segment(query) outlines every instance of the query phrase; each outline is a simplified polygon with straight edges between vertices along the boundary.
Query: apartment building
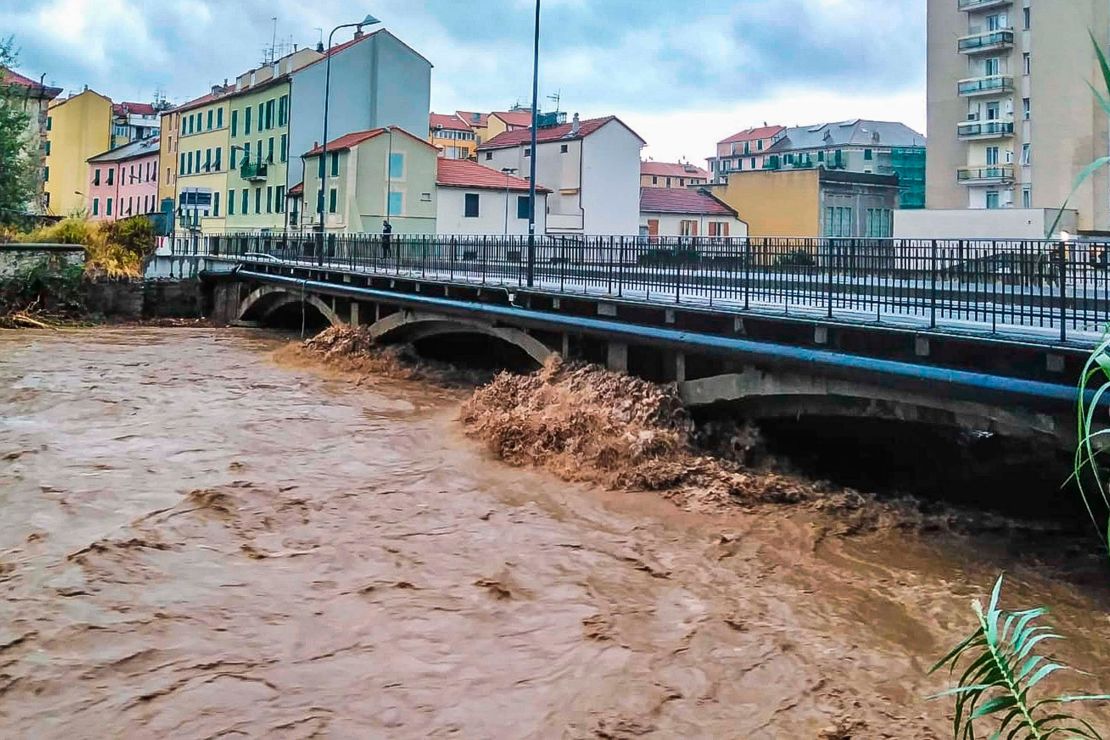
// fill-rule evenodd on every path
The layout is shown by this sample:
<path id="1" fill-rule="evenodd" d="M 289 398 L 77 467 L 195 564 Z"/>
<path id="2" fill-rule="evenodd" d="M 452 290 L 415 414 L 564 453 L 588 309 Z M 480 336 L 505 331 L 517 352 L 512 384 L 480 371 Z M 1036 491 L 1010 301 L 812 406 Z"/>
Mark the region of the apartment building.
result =
<path id="1" fill-rule="evenodd" d="M 928 124 L 927 205 L 929 209 L 1058 209 L 1063 205 L 1079 172 L 1092 161 L 1108 154 L 1110 135 L 1107 114 L 1100 109 L 1090 86 L 1104 90 L 1089 32 L 1104 50 L 1110 43 L 1110 5 L 1104 0 L 928 0 Z M 1110 230 L 1110 175 L 1103 169 L 1083 185 L 1068 204 L 1078 212 L 1079 230 Z"/>
<path id="2" fill-rule="evenodd" d="M 162 102 L 156 103 L 121 102 L 113 105 L 112 140 L 113 147 L 119 147 L 129 142 L 147 138 L 157 135 L 160 131 L 159 113 L 169 107 Z"/>
<path id="3" fill-rule="evenodd" d="M 710 172 L 689 163 L 681 162 L 675 163 L 647 161 L 641 163 L 641 188 L 683 188 L 707 184 L 710 178 Z"/>
<path id="4" fill-rule="evenodd" d="M 765 124 L 760 127 L 746 129 L 718 142 L 716 155 L 707 160 L 715 182 L 722 183 L 726 182 L 730 172 L 762 169 L 764 165 L 764 154 L 785 135 L 785 127 L 778 125 L 769 126 Z"/>
<path id="5" fill-rule="evenodd" d="M 740 220 L 736 210 L 716 198 L 703 189 L 686 189 L 651 187 L 644 187 L 641 191 L 640 235 L 652 237 L 742 237 L 748 235 L 747 224 Z"/>
<path id="6" fill-rule="evenodd" d="M 64 99 L 55 99 L 47 110 L 47 148 L 43 173 L 44 189 L 44 202 L 50 215 L 67 216 L 82 212 L 86 204 L 87 160 L 111 148 L 112 100 L 90 89 Z"/>
<path id="7" fill-rule="evenodd" d="M 233 93 L 228 99 L 229 117 L 229 166 L 227 171 L 226 228 L 229 233 L 283 228 L 285 223 L 285 206 L 288 177 L 291 84 L 289 75 L 280 75 Z"/>
<path id="8" fill-rule="evenodd" d="M 528 234 L 530 186 L 526 179 L 465 160 L 454 160 L 440 157 L 437 169 L 437 193 L 436 230 L 439 235 L 506 235 L 523 236 Z M 536 233 L 544 233 L 549 190 L 537 187 L 536 204 Z"/>
<path id="9" fill-rule="evenodd" d="M 178 229 L 208 233 L 221 233 L 225 230 L 226 207 L 224 195 L 229 163 L 229 99 L 226 95 L 213 94 L 176 109 L 178 123 L 177 136 L 175 199 Z"/>
<path id="10" fill-rule="evenodd" d="M 46 160 L 50 145 L 47 135 L 48 110 L 50 103 L 61 94 L 62 89 L 47 86 L 41 82 L 33 80 L 7 68 L 0 67 L 0 95 L 27 115 L 27 127 L 24 135 L 27 151 L 36 162 L 35 192 L 31 203 L 27 203 L 28 213 L 41 215 L 48 212 L 45 200 L 44 179 Z"/>
<path id="11" fill-rule="evenodd" d="M 469 123 L 456 114 L 441 114 L 431 113 L 429 119 L 429 141 L 439 149 L 441 157 L 454 160 L 463 160 L 470 159 L 475 156 L 478 143 L 477 135 Z"/>
<path id="12" fill-rule="evenodd" d="M 576 113 L 572 122 L 541 127 L 537 130 L 536 183 L 553 191 L 547 200 L 547 233 L 566 234 L 637 234 L 639 229 L 640 153 L 646 142 L 615 116 L 581 121 Z M 530 128 L 503 132 L 478 147 L 478 163 L 498 171 L 508 171 L 527 178 L 530 173 L 532 153 Z"/>
<path id="13" fill-rule="evenodd" d="M 111 221 L 141 215 L 150 215 L 159 212 L 158 188 L 159 184 L 159 142 L 156 136 L 130 142 L 88 160 L 88 172 L 86 209 L 90 219 L 96 221 Z"/>

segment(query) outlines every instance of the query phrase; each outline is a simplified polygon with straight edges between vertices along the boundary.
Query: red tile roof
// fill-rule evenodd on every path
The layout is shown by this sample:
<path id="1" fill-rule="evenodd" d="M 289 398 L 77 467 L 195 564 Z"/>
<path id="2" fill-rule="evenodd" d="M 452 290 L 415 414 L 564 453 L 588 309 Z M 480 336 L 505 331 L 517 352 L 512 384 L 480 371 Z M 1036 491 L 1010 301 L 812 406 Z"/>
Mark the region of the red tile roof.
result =
<path id="1" fill-rule="evenodd" d="M 648 161 L 641 164 L 641 175 L 653 176 L 708 179 L 710 175 L 708 171 L 691 164 L 683 163 L 672 163 Z"/>
<path id="2" fill-rule="evenodd" d="M 151 103 L 122 102 L 113 105 L 113 112 L 117 115 L 133 114 L 143 116 L 152 116 L 158 113 Z"/>
<path id="3" fill-rule="evenodd" d="M 327 143 L 328 152 L 348 150 L 366 141 L 386 133 L 388 129 L 382 128 L 349 133 Z M 406 136 L 432 149 L 437 149 L 425 139 L 416 136 L 398 127 L 390 127 L 394 134 Z M 302 156 L 308 157 L 317 156 L 323 153 L 323 147 L 318 145 Z"/>
<path id="4" fill-rule="evenodd" d="M 532 115 L 531 111 L 523 110 L 517 110 L 513 111 L 508 111 L 494 112 L 489 115 L 495 116 L 511 127 L 531 127 Z"/>
<path id="5" fill-rule="evenodd" d="M 785 130 L 785 127 L 776 125 L 747 129 L 725 139 L 719 143 L 724 144 L 772 138 Z"/>
<path id="6" fill-rule="evenodd" d="M 430 130 L 434 131 L 438 129 L 443 129 L 461 131 L 471 131 L 470 125 L 457 115 L 430 113 Z"/>
<path id="7" fill-rule="evenodd" d="M 0 67 L 0 84 L 25 88 L 29 90 L 42 91 L 46 97 L 53 98 L 58 96 L 62 92 L 61 88 L 55 88 L 43 85 L 37 81 L 33 80 L 5 67 Z"/>
<path id="8" fill-rule="evenodd" d="M 572 134 L 573 123 L 569 123 L 547 128 L 542 128 L 537 131 L 537 143 L 548 143 L 562 140 L 567 141 L 585 138 L 605 125 L 614 121 L 627 128 L 616 116 L 610 116 L 602 118 L 580 121 L 578 134 Z M 509 148 L 524 144 L 530 143 L 531 135 L 531 127 L 504 132 L 498 135 L 479 146 L 479 150 L 487 150 Z M 632 132 L 636 136 L 643 142 L 642 138 Z"/>
<path id="9" fill-rule="evenodd" d="M 293 197 L 303 195 L 304 190 L 304 186 L 303 181 L 290 187 L 287 193 L 287 197 Z"/>
<path id="10" fill-rule="evenodd" d="M 437 186 L 505 190 L 520 192 L 529 190 L 529 182 L 524 179 L 490 168 L 468 160 L 456 160 L 439 158 L 437 164 Z M 537 185 L 537 192 L 548 193 L 549 189 Z"/>
<path id="11" fill-rule="evenodd" d="M 456 111 L 456 115 L 469 124 L 469 125 L 480 128 L 485 128 L 488 124 L 489 115 L 490 114 L 466 111 Z M 478 120 L 474 120 L 476 116 Z"/>
<path id="12" fill-rule="evenodd" d="M 640 209 L 642 213 L 667 213 L 689 215 L 706 215 L 736 217 L 737 213 L 731 208 L 707 193 L 696 189 L 641 188 Z"/>

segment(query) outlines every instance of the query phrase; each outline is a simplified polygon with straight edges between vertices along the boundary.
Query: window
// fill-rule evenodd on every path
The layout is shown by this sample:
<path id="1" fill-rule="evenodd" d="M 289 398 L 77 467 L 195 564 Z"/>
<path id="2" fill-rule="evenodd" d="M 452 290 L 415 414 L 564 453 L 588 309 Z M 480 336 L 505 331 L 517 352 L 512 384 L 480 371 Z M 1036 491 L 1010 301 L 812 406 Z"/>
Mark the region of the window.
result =
<path id="1" fill-rule="evenodd" d="M 207 129 L 210 130 L 213 128 L 214 120 L 214 110 L 210 109 L 207 113 Z"/>
<path id="2" fill-rule="evenodd" d="M 99 186 L 101 181 L 101 172 L 100 168 L 94 168 L 93 185 L 95 186 Z"/>
<path id="3" fill-rule="evenodd" d="M 92 215 L 95 216 L 99 215 L 99 198 L 94 198 L 92 202 Z"/>
<path id="4" fill-rule="evenodd" d="M 237 136 L 238 122 L 238 110 L 231 110 L 231 128 L 230 135 L 233 137 Z"/>
<path id="5" fill-rule="evenodd" d="M 207 171 L 211 171 L 212 159 L 212 151 L 210 148 L 205 150 L 205 160 L 204 169 L 207 173 Z"/>
<path id="6" fill-rule="evenodd" d="M 517 201 L 517 219 L 528 219 L 530 212 L 530 200 L 529 196 L 518 196 Z"/>
<path id="7" fill-rule="evenodd" d="M 114 179 L 115 169 L 110 167 L 107 172 L 107 185 L 114 185 Z"/>
<path id="8" fill-rule="evenodd" d="M 1027 166 L 1031 164 L 1031 144 L 1025 142 L 1022 146 L 1021 164 L 1024 166 Z"/>
<path id="9" fill-rule="evenodd" d="M 402 192 L 389 192 L 389 215 L 400 215 L 403 211 L 403 204 L 404 198 Z"/>
<path id="10" fill-rule="evenodd" d="M 244 135 L 248 135 L 251 133 L 252 113 L 252 108 L 248 106 L 244 111 Z"/>
<path id="11" fill-rule="evenodd" d="M 215 191 L 212 195 L 212 216 L 218 218 L 220 215 L 219 209 L 220 209 L 220 191 Z"/>
<path id="12" fill-rule="evenodd" d="M 47 119 L 46 131 L 51 131 L 52 129 L 52 117 L 48 116 Z"/>
<path id="13" fill-rule="evenodd" d="M 229 160 L 229 169 L 234 170 L 236 167 L 237 158 L 237 154 L 238 148 L 233 145 L 230 149 Z"/>
<path id="14" fill-rule="evenodd" d="M 1026 6 L 1023 10 L 1023 30 L 1031 30 L 1031 8 Z"/>
<path id="15" fill-rule="evenodd" d="M 273 186 L 268 186 L 266 190 L 266 213 L 273 213 Z"/>
<path id="16" fill-rule="evenodd" d="M 224 116 L 223 112 L 223 108 L 219 108 L 216 112 L 217 116 L 216 115 L 217 121 L 217 128 L 223 128 L 224 124 L 223 120 Z"/>
<path id="17" fill-rule="evenodd" d="M 254 213 L 259 215 L 262 211 L 261 202 L 262 190 L 260 186 L 255 189 L 255 204 Z"/>
<path id="18" fill-rule="evenodd" d="M 275 197 L 274 210 L 278 213 L 283 213 L 285 209 L 285 190 L 284 186 L 277 186 L 275 190 Z"/>
<path id="19" fill-rule="evenodd" d="M 1023 186 L 1022 199 L 1023 197 L 1023 208 L 1030 209 L 1033 207 L 1032 200 L 1031 186 Z"/>
<path id="20" fill-rule="evenodd" d="M 231 189 L 228 193 L 227 203 L 228 209 L 228 216 L 232 216 L 235 215 L 235 191 Z"/>
<path id="21" fill-rule="evenodd" d="M 524 150 L 524 157 L 527 157 L 526 158 L 531 156 L 531 148 L 527 146 Z"/>
<path id="22" fill-rule="evenodd" d="M 266 128 L 265 121 L 265 103 L 261 102 L 258 104 L 257 115 L 257 129 L 261 132 Z"/>
<path id="23" fill-rule="evenodd" d="M 241 193 L 241 212 L 244 216 L 248 214 L 249 210 L 249 193 L 248 189 L 244 188 Z"/>
<path id="24" fill-rule="evenodd" d="M 269 100 L 266 105 L 267 130 L 274 127 L 274 122 L 275 100 Z"/>
<path id="25" fill-rule="evenodd" d="M 105 212 L 107 216 L 111 216 L 113 207 L 113 198 L 106 198 L 106 208 Z"/>
<path id="26" fill-rule="evenodd" d="M 652 181 L 652 185 L 658 185 L 658 177 L 656 176 L 652 176 L 651 181 Z"/>
<path id="27" fill-rule="evenodd" d="M 1023 117 L 1026 121 L 1030 119 L 1031 109 L 1031 102 L 1030 98 L 1023 98 Z"/>
<path id="28" fill-rule="evenodd" d="M 761 139 L 757 141 L 757 151 L 762 151 L 764 147 L 762 139 Z"/>
<path id="29" fill-rule="evenodd" d="M 274 163 L 274 137 L 270 137 L 268 140 L 267 151 L 267 163 Z"/>
<path id="30" fill-rule="evenodd" d="M 672 186 L 672 180 L 669 176 L 666 179 L 666 187 L 669 188 Z"/>
<path id="31" fill-rule="evenodd" d="M 1023 74 L 1027 75 L 1031 75 L 1031 56 L 1029 52 L 1025 52 L 1022 57 L 1023 65 Z"/>
<path id="32" fill-rule="evenodd" d="M 569 145 L 567 144 L 562 144 L 560 150 L 561 154 L 565 154 L 569 152 Z"/>
<path id="33" fill-rule="evenodd" d="M 986 196 L 986 209 L 998 209 L 1000 206 L 1000 195 L 998 191 L 987 191 Z"/>
<path id="34" fill-rule="evenodd" d="M 990 57 L 984 60 L 984 76 L 992 76 L 999 75 L 1001 67 L 1001 59 L 997 57 Z"/>
<path id="35" fill-rule="evenodd" d="M 338 177 L 339 173 L 339 152 L 332 152 L 330 156 L 330 177 Z"/>
<path id="36" fill-rule="evenodd" d="M 338 192 L 336 188 L 331 188 L 329 191 L 329 213 L 337 213 L 338 199 Z"/>
<path id="37" fill-rule="evenodd" d="M 680 223 L 680 235 L 685 236 L 696 237 L 698 234 L 698 222 L 695 220 L 682 220 Z"/>
<path id="38" fill-rule="evenodd" d="M 288 146 L 287 134 L 282 134 L 280 140 L 280 162 L 287 162 Z"/>
<path id="39" fill-rule="evenodd" d="M 990 166 L 999 164 L 999 147 L 997 146 L 986 147 L 986 164 Z"/>
<path id="40" fill-rule="evenodd" d="M 493 153 L 491 152 L 487 152 L 486 151 L 485 156 L 486 161 L 491 161 L 493 158 Z"/>
<path id="41" fill-rule="evenodd" d="M 187 153 L 186 158 L 187 165 L 185 169 L 186 174 L 191 174 L 193 170 L 193 154 L 191 151 Z"/>
<path id="42" fill-rule="evenodd" d="M 284 95 L 279 99 L 278 112 L 279 126 L 285 126 L 288 120 L 288 95 Z"/>
<path id="43" fill-rule="evenodd" d="M 987 16 L 987 31 L 997 31 L 1003 29 L 1005 22 L 1005 16 L 998 14 L 992 14 Z"/>
<path id="44" fill-rule="evenodd" d="M 757 158 L 753 157 L 750 160 L 750 168 L 752 169 L 756 169 L 756 159 Z"/>
<path id="45" fill-rule="evenodd" d="M 262 163 L 262 153 L 263 149 L 262 145 L 262 141 L 260 138 L 256 143 L 256 163 Z"/>
<path id="46" fill-rule="evenodd" d="M 51 154 L 51 143 L 48 139 L 44 144 L 44 152 L 47 157 Z"/>
<path id="47" fill-rule="evenodd" d="M 186 163 L 186 153 L 181 153 L 180 158 L 179 171 L 183 174 L 187 174 Z"/>
<path id="48" fill-rule="evenodd" d="M 726 222 L 709 222 L 708 227 L 709 231 L 708 234 L 711 237 L 728 237 L 730 232 L 730 225 Z"/>
<path id="49" fill-rule="evenodd" d="M 745 140 L 744 145 L 744 155 L 748 155 L 751 153 L 750 148 L 750 142 Z"/>
<path id="50" fill-rule="evenodd" d="M 464 196 L 464 217 L 469 218 L 478 218 L 480 213 L 479 208 L 479 204 L 480 198 L 479 194 L 473 193 L 466 193 Z"/>
<path id="51" fill-rule="evenodd" d="M 873 149 L 864 149 L 864 160 L 869 161 L 873 160 Z"/>
<path id="52" fill-rule="evenodd" d="M 404 153 L 393 152 L 390 156 L 390 166 L 389 179 L 403 179 L 405 176 L 405 157 Z"/>

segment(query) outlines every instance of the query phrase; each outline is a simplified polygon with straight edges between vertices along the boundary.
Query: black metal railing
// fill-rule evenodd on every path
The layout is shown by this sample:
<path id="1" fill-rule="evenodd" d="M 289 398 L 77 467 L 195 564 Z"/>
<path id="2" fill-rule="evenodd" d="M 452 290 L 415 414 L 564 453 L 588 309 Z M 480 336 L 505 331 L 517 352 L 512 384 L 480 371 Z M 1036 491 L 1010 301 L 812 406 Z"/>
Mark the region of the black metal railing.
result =
<path id="1" fill-rule="evenodd" d="M 1098 333 L 1110 323 L 1110 242 L 1025 240 L 844 238 L 782 238 L 567 236 L 544 235 L 536 238 L 534 280 L 535 290 L 709 306 L 725 310 L 784 311 L 848 321 L 896 322 L 938 330 L 1003 332 L 1009 328 L 1041 328 L 1066 341 L 1069 331 Z M 202 236 L 195 251 L 254 264 L 314 267 L 460 283 L 520 287 L 527 285 L 528 237 L 456 236 L 399 236 L 328 234 L 321 246 L 319 234 L 255 234 Z"/>

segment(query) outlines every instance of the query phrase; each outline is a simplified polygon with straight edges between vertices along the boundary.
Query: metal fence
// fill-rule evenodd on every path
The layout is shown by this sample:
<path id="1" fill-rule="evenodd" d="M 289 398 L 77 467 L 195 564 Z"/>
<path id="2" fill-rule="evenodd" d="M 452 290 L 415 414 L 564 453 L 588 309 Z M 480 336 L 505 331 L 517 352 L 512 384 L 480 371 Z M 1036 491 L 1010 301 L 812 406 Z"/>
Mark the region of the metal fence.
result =
<path id="1" fill-rule="evenodd" d="M 1017 327 L 1051 329 L 1066 341 L 1069 331 L 1100 332 L 1110 323 L 1110 242 L 1011 240 L 943 240 L 763 238 L 717 238 L 537 236 L 531 270 L 527 237 L 332 235 L 290 235 L 257 233 L 207 236 L 191 243 L 197 253 L 238 259 L 415 277 L 461 283 L 522 287 L 531 283 L 539 290 L 620 297 L 625 299 L 714 306 L 723 309 L 798 311 L 847 320 L 880 321 L 912 316 L 915 324 L 932 328 L 968 326 L 998 332 Z"/>

